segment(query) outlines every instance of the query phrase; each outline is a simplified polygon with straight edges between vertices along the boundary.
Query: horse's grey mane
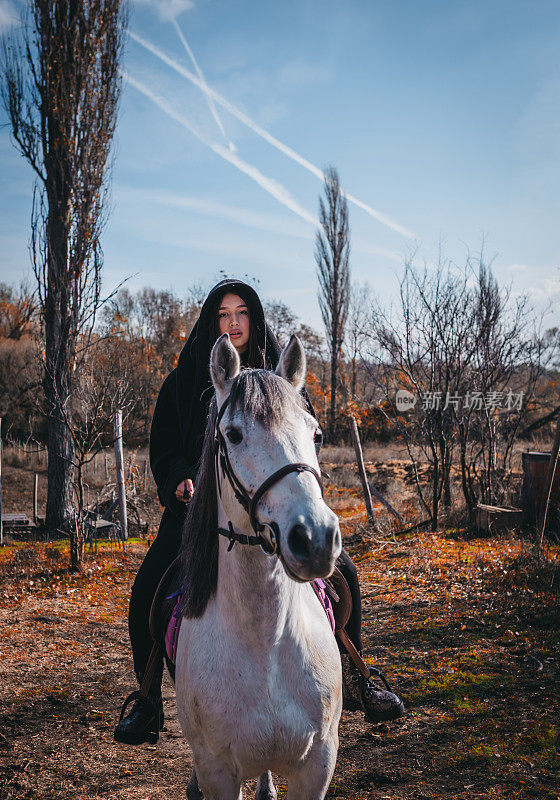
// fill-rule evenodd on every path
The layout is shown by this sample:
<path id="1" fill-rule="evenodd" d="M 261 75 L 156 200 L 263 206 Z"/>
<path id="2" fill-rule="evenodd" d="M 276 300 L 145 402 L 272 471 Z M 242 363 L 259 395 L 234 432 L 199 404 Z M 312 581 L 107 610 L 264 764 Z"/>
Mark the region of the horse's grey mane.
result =
<path id="1" fill-rule="evenodd" d="M 183 565 L 183 587 L 182 614 L 188 617 L 201 617 L 209 601 L 216 591 L 218 576 L 218 535 L 215 531 L 217 524 L 216 484 L 214 466 L 214 430 L 217 413 L 215 397 L 211 402 L 198 475 L 193 499 L 188 506 L 183 529 L 183 538 L 181 554 Z M 295 407 L 305 408 L 305 403 L 300 393 L 285 380 L 266 370 L 251 369 L 243 370 L 233 382 L 230 394 L 229 413 L 233 416 L 239 411 L 272 430 L 279 425 Z"/>
<path id="2" fill-rule="evenodd" d="M 243 370 L 233 384 L 230 395 L 230 412 L 232 416 L 239 410 L 244 414 L 264 425 L 267 429 L 272 430 L 279 425 L 293 407 L 306 408 L 302 395 L 295 390 L 291 384 L 269 371 L 260 369 Z"/>

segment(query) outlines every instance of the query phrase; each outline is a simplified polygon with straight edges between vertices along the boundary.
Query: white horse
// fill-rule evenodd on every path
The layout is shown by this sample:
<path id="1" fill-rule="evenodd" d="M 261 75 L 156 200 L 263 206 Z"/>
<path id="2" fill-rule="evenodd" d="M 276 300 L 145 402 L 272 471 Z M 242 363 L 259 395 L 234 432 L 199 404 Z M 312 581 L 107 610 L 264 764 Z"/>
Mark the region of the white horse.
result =
<path id="1" fill-rule="evenodd" d="M 309 581 L 330 575 L 342 547 L 337 517 L 323 501 L 314 438 L 318 432 L 317 421 L 307 412 L 300 392 L 305 378 L 305 356 L 299 340 L 294 336 L 281 355 L 276 373 L 259 370 L 241 370 L 239 356 L 225 333 L 212 348 L 210 369 L 218 410 L 210 413 L 195 500 L 189 508 L 184 537 L 186 588 L 176 661 L 176 690 L 179 721 L 194 756 L 194 770 L 186 797 L 210 800 L 241 800 L 243 780 L 259 776 L 256 800 L 272 800 L 277 797 L 270 771 L 287 778 L 289 800 L 319 800 L 324 797 L 333 774 L 338 750 L 338 727 L 342 704 L 340 656 L 329 623 Z"/>

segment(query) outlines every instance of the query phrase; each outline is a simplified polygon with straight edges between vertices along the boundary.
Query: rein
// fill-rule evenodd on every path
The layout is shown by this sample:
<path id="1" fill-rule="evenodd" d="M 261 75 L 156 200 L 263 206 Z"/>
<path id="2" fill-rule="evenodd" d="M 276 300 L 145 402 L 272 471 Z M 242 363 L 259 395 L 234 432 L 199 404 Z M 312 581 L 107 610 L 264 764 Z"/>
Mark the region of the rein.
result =
<path id="1" fill-rule="evenodd" d="M 234 529 L 232 523 L 228 520 L 228 528 L 217 528 L 217 533 L 226 537 L 230 542 L 228 553 L 236 542 L 252 546 L 259 545 L 268 556 L 276 554 L 281 557 L 279 542 L 279 526 L 275 521 L 260 523 L 257 519 L 256 514 L 258 504 L 266 492 L 288 474 L 309 472 L 316 478 L 323 496 L 323 489 L 321 477 L 315 468 L 308 464 L 301 462 L 297 462 L 285 465 L 277 470 L 264 480 L 251 497 L 246 489 L 235 473 L 231 463 L 225 439 L 219 427 L 229 403 L 229 396 L 224 402 L 217 415 L 215 429 L 215 467 L 219 493 L 221 498 L 221 488 L 220 473 L 228 479 L 237 500 L 249 516 L 255 536 L 237 533 Z M 270 533 L 270 539 L 266 538 L 261 535 L 267 527 Z"/>

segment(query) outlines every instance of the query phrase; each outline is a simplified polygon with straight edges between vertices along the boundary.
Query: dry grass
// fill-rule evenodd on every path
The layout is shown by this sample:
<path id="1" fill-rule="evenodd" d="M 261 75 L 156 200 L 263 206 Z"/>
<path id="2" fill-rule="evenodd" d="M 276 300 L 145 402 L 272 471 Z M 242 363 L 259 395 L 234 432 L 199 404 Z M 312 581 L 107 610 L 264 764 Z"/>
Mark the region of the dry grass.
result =
<path id="1" fill-rule="evenodd" d="M 538 560 L 527 543 L 512 536 L 467 539 L 459 523 L 444 532 L 398 536 L 392 518 L 378 505 L 375 529 L 365 523 L 364 506 L 354 467 L 343 458 L 326 485 L 326 500 L 340 515 L 345 544 L 357 564 L 362 588 L 365 650 L 369 663 L 383 669 L 405 701 L 408 713 L 398 724 L 370 726 L 359 714 L 342 714 L 338 766 L 327 796 L 329 800 L 558 800 L 560 645 L 558 603 L 560 548 L 550 545 Z M 180 735 L 170 683 L 165 683 L 166 727 L 157 746 L 125 747 L 112 742 L 112 732 L 122 698 L 134 687 L 126 620 L 131 583 L 148 543 L 133 540 L 125 554 L 105 542 L 97 554 L 87 552 L 82 573 L 70 576 L 67 544 L 13 544 L 0 551 L 0 629 L 3 679 L 0 686 L 0 798 L 8 800 L 137 800 L 184 798 L 191 752 Z M 414 491 L 405 464 L 388 460 L 372 465 L 371 482 L 384 481 L 384 492 L 395 506 L 412 516 Z M 8 467 L 4 475 L 6 504 L 31 507 L 30 469 Z M 156 520 L 161 512 L 152 493 L 150 513 Z M 285 797 L 285 786 L 280 782 L 279 797 Z"/>

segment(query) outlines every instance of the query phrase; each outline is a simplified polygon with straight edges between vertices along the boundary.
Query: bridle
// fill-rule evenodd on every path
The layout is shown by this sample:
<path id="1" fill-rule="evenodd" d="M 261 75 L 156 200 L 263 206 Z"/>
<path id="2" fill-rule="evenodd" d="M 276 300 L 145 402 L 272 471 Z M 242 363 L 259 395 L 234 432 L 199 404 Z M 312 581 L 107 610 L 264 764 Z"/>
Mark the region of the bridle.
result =
<path id="1" fill-rule="evenodd" d="M 279 525 L 274 521 L 261 523 L 257 519 L 256 514 L 258 504 L 266 492 L 288 474 L 309 472 L 317 479 L 323 497 L 323 488 L 320 474 L 315 468 L 308 464 L 300 462 L 288 464 L 275 471 L 261 483 L 251 497 L 248 492 L 235 473 L 230 460 L 226 441 L 220 429 L 220 424 L 229 405 L 229 396 L 224 402 L 218 412 L 215 425 L 214 441 L 215 453 L 215 470 L 219 494 L 221 498 L 221 485 L 220 474 L 228 480 L 237 500 L 249 516 L 255 536 L 237 533 L 234 529 L 232 523 L 228 520 L 228 528 L 217 528 L 217 533 L 228 538 L 230 542 L 228 553 L 236 543 L 251 545 L 260 545 L 263 551 L 268 555 L 277 555 L 281 558 L 279 539 Z M 262 533 L 265 529 L 269 529 L 270 539 L 263 537 Z"/>

